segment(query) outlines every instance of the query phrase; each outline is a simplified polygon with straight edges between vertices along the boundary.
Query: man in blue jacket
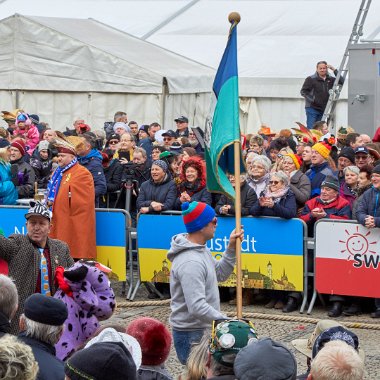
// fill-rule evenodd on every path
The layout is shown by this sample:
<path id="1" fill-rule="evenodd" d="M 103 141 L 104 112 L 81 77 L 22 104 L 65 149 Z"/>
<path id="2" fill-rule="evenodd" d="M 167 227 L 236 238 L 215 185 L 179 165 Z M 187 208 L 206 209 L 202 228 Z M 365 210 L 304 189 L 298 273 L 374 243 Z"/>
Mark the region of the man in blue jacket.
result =
<path id="1" fill-rule="evenodd" d="M 83 145 L 77 150 L 78 160 L 80 164 L 89 170 L 94 180 L 95 192 L 95 207 L 99 207 L 99 200 L 101 195 L 105 195 L 107 192 L 107 184 L 102 165 L 103 158 L 100 152 L 95 148 L 95 143 L 96 137 L 92 132 L 87 132 L 82 135 L 83 141 Z"/>

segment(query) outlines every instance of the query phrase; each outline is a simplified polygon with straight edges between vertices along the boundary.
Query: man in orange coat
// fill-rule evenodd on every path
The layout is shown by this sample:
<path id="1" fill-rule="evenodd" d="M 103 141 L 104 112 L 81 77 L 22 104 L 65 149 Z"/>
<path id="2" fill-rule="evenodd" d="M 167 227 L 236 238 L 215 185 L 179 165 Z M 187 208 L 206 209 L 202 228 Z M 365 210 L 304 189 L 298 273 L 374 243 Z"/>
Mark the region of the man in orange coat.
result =
<path id="1" fill-rule="evenodd" d="M 50 237 L 65 241 L 69 245 L 71 254 L 73 258 L 96 259 L 96 239 L 94 198 L 95 200 L 94 182 L 91 173 L 85 168 L 78 163 L 76 156 L 76 150 L 79 144 L 83 143 L 79 138 L 70 136 L 65 139 L 56 138 L 56 145 L 58 152 L 58 167 L 54 173 L 48 186 L 47 199 L 47 203 L 52 209 L 53 216 Z"/>

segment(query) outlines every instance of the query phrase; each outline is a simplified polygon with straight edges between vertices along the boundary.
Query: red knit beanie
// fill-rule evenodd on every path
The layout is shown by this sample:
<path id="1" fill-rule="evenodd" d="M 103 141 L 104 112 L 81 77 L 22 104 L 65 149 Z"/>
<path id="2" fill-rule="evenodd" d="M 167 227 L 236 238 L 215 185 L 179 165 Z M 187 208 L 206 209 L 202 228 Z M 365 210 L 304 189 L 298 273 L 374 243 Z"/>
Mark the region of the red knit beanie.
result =
<path id="1" fill-rule="evenodd" d="M 19 150 L 22 156 L 24 156 L 26 152 L 26 149 L 24 141 L 21 139 L 16 139 L 12 141 L 11 146 Z"/>
<path id="2" fill-rule="evenodd" d="M 168 328 L 161 322 L 156 319 L 147 317 L 141 317 L 131 322 L 128 326 L 126 332 L 137 340 L 141 347 L 142 355 L 142 364 L 152 366 L 163 364 L 169 356 L 172 338 Z"/>

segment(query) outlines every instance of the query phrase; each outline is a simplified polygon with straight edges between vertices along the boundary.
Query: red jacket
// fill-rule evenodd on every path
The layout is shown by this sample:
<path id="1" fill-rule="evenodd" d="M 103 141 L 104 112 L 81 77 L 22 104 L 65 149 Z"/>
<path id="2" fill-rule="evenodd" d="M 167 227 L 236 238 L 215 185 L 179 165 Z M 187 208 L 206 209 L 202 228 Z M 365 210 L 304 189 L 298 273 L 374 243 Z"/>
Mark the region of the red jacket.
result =
<path id="1" fill-rule="evenodd" d="M 320 197 L 316 197 L 309 200 L 306 203 L 300 217 L 303 220 L 308 224 L 316 221 L 317 219 L 312 216 L 311 211 L 316 208 L 322 208 L 327 214 L 325 218 L 336 219 L 346 219 L 346 220 L 351 218 L 351 211 L 350 206 L 348 201 L 342 197 L 338 196 L 336 200 L 330 203 L 325 205 L 321 202 Z"/>
<path id="2" fill-rule="evenodd" d="M 378 127 L 372 140 L 374 142 L 380 142 L 380 127 Z"/>

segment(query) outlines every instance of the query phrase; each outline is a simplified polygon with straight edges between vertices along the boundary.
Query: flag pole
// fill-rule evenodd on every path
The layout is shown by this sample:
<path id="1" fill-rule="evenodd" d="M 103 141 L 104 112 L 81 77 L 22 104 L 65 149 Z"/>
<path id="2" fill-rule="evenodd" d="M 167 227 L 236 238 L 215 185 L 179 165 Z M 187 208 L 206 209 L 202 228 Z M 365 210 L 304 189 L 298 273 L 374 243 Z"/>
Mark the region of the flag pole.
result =
<path id="1" fill-rule="evenodd" d="M 234 141 L 234 161 L 235 183 L 235 224 L 236 233 L 237 232 L 241 231 L 241 201 L 240 178 L 240 165 L 241 145 L 240 141 Z M 235 250 L 236 254 L 236 276 L 237 280 L 236 289 L 236 306 L 237 318 L 242 318 L 242 281 L 241 258 L 241 239 L 237 237 L 236 242 L 236 246 Z"/>
<path id="2" fill-rule="evenodd" d="M 237 232 L 241 231 L 241 199 L 240 176 L 240 167 L 241 147 L 240 134 L 239 137 L 239 141 L 234 141 L 234 165 L 235 187 L 235 231 Z M 236 245 L 235 249 L 236 255 L 236 276 L 237 280 L 236 289 L 236 312 L 237 318 L 242 318 L 242 281 L 241 258 L 241 240 L 239 237 L 236 241 Z M 239 23 L 241 19 L 239 12 L 231 12 L 228 17 L 229 22 L 232 24 L 231 29 Z"/>

